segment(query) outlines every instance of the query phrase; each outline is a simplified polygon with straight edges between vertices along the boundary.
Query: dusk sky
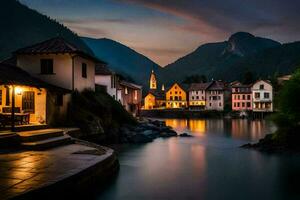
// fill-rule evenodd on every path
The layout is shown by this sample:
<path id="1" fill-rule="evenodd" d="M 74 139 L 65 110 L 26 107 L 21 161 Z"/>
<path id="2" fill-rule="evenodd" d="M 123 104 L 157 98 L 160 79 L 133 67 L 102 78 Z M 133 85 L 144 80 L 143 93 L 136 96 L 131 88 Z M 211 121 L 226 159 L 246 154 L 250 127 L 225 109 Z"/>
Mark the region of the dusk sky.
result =
<path id="1" fill-rule="evenodd" d="M 163 66 L 170 63 L 192 51 L 200 45 L 209 42 L 213 42 L 226 40 L 233 33 L 239 31 L 246 31 L 260 36 L 267 37 L 283 42 L 291 42 L 296 40 L 300 40 L 300 25 L 299 21 L 300 17 L 300 1 L 296 0 L 194 0 L 80 0 L 21 0 L 21 2 L 36 10 L 53 18 L 64 24 L 80 35 L 98 38 L 106 37 L 120 42 L 147 56 L 159 64 Z"/>

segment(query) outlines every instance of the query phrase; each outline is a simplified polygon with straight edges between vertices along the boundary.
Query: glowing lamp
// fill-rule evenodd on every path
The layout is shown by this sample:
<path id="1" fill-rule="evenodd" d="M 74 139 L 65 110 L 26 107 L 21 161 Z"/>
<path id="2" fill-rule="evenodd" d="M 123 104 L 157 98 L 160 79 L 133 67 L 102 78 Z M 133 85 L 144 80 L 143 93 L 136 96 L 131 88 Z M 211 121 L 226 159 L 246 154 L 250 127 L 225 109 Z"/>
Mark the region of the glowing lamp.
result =
<path id="1" fill-rule="evenodd" d="M 17 87 L 15 88 L 15 92 L 17 95 L 21 95 L 23 90 L 21 89 L 23 88 Z"/>

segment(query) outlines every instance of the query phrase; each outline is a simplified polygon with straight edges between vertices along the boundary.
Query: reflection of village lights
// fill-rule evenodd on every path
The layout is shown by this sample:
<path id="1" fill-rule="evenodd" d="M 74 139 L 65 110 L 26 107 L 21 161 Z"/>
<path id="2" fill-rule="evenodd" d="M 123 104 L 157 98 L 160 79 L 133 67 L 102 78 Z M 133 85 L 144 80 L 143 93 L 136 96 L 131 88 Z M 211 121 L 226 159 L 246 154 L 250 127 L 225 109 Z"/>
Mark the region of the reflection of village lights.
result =
<path id="1" fill-rule="evenodd" d="M 17 87 L 15 88 L 15 92 L 17 95 L 21 95 L 23 90 L 21 89 L 23 88 Z"/>

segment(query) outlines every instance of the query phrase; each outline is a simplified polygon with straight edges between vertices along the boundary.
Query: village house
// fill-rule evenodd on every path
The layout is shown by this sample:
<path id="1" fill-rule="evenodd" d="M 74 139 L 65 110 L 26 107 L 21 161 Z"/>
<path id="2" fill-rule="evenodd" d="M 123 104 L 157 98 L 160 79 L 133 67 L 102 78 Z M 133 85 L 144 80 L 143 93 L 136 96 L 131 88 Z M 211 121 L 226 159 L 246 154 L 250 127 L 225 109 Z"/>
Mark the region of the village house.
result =
<path id="1" fill-rule="evenodd" d="M 135 116 L 137 116 L 141 108 L 142 94 L 142 86 L 137 85 L 126 81 L 120 81 L 119 83 L 119 87 L 118 87 L 120 98 L 118 99 L 119 101 L 127 111 L 131 113 Z"/>
<path id="2" fill-rule="evenodd" d="M 166 106 L 165 95 L 165 91 L 164 86 L 163 84 L 161 89 L 160 91 L 157 87 L 157 81 L 156 76 L 153 70 L 152 71 L 150 76 L 149 85 L 149 91 L 147 95 L 145 96 L 144 101 L 144 109 L 147 110 L 158 108 L 163 108 Z"/>
<path id="3" fill-rule="evenodd" d="M 63 104 L 61 96 L 62 97 L 72 91 L 55 86 L 38 79 L 16 66 L 4 63 L 0 63 L 0 127 L 4 127 L 8 125 L 14 126 L 14 124 L 19 125 L 27 125 L 32 124 L 36 125 L 43 124 L 49 124 L 55 118 L 63 117 L 66 112 L 62 106 Z"/>
<path id="4" fill-rule="evenodd" d="M 246 111 L 251 111 L 252 109 L 252 85 L 250 84 L 246 85 L 239 83 L 241 82 L 237 82 L 231 86 L 232 100 L 232 110 L 235 111 L 241 111 L 239 112 Z"/>
<path id="5" fill-rule="evenodd" d="M 253 84 L 252 89 L 253 107 L 253 112 L 273 112 L 273 88 L 270 82 L 266 80 L 258 80 Z"/>
<path id="6" fill-rule="evenodd" d="M 33 76 L 45 81 L 46 82 L 69 90 L 76 91 L 74 90 L 82 91 L 85 89 L 95 90 L 95 69 L 96 63 L 104 63 L 89 54 L 82 51 L 71 44 L 61 37 L 57 37 L 28 47 L 22 48 L 14 52 L 16 59 L 16 65 L 29 73 Z"/>
<path id="7" fill-rule="evenodd" d="M 178 83 L 174 83 L 167 91 L 166 94 L 166 108 L 169 109 L 180 108 L 184 108 L 188 107 L 187 100 L 187 95 L 185 91 L 183 86 L 179 85 Z"/>
<path id="8" fill-rule="evenodd" d="M 208 87 L 206 89 L 206 95 L 205 93 L 206 99 L 206 104 L 205 108 L 206 110 L 210 110 L 223 111 L 224 109 L 225 98 L 225 94 L 226 90 L 224 82 L 220 81 L 214 81 L 210 82 Z"/>
<path id="9" fill-rule="evenodd" d="M 105 65 L 103 64 L 98 64 L 100 65 L 96 65 L 95 76 L 95 81 L 96 87 L 99 86 L 103 88 L 108 94 L 116 100 L 120 99 L 120 96 L 118 99 L 118 93 L 117 89 L 118 83 L 118 76 L 113 72 Z"/>
<path id="10" fill-rule="evenodd" d="M 28 47 L 22 48 L 14 52 L 12 58 L 5 61 L 3 64 L 6 64 L 10 63 L 21 69 L 14 72 L 19 73 L 25 72 L 32 78 L 28 78 L 15 88 L 16 92 L 16 112 L 21 113 L 30 113 L 29 123 L 46 123 L 51 121 L 51 117 L 46 113 L 54 107 L 50 105 L 55 103 L 55 119 L 64 118 L 66 117 L 69 105 L 71 101 L 71 91 L 78 91 L 80 92 L 86 89 L 95 90 L 95 67 L 96 63 L 103 63 L 103 62 L 84 52 L 69 43 L 63 38 L 57 37 Z M 6 99 L 4 108 L 2 105 L 2 113 L 13 113 L 7 107 L 11 106 L 12 87 L 6 87 L 7 83 L 3 83 L 6 85 L 2 85 L 2 104 L 3 102 L 3 98 Z M 68 92 L 53 92 L 49 96 L 50 92 L 46 91 L 44 87 L 38 87 L 37 84 L 31 85 L 25 84 L 28 79 L 35 80 L 34 82 L 38 82 L 37 80 L 42 80 L 42 86 L 46 84 L 56 87 L 56 89 L 61 88 L 57 91 L 70 91 Z M 43 113 L 39 111 L 43 109 Z M 46 108 L 40 108 L 44 106 Z"/>
<path id="11" fill-rule="evenodd" d="M 206 90 L 210 83 L 192 83 L 189 88 L 189 108 L 193 110 L 204 110 L 206 105 Z"/>

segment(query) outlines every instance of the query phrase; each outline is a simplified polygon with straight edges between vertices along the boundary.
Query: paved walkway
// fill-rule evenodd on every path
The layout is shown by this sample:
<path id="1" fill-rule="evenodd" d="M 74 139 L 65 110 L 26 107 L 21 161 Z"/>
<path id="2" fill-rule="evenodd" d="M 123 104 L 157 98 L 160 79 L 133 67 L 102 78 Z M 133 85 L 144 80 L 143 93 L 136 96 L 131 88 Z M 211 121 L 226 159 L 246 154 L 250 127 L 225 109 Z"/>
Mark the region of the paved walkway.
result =
<path id="1" fill-rule="evenodd" d="M 6 154 L 0 154 L 0 200 L 11 198 L 35 189 L 52 184 L 75 174 L 104 160 L 112 154 L 112 150 L 95 148 L 79 144 L 72 144 L 45 151 L 28 151 Z"/>

